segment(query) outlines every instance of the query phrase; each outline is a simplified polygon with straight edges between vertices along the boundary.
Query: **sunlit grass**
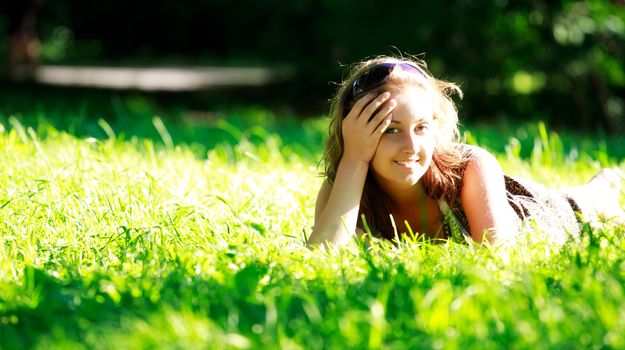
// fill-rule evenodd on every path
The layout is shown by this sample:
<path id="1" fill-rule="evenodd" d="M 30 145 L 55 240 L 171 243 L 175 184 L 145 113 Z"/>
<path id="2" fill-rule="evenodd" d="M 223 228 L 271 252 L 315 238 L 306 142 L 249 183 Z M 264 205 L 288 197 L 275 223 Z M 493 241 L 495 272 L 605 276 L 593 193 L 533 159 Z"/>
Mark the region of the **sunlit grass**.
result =
<path id="1" fill-rule="evenodd" d="M 110 122 L 90 123 L 93 132 L 70 133 L 41 120 L 4 118 L 0 135 L 0 297 L 0 348 L 253 348 L 281 349 L 318 348 L 438 348 L 442 349 L 559 348 L 622 348 L 625 344 L 625 241 L 623 228 L 607 226 L 602 231 L 586 228 L 580 240 L 558 247 L 536 239 L 513 246 L 493 249 L 450 242 L 436 245 L 412 238 L 398 244 L 379 242 L 367 246 L 352 242 L 343 249 L 309 250 L 303 244 L 312 227 L 315 196 L 321 180 L 317 167 L 326 120 L 299 120 L 259 110 L 249 110 L 241 115 L 224 114 L 177 123 L 151 116 L 134 121 L 146 130 L 141 136 Z M 604 165 L 619 165 L 620 160 L 592 140 L 553 133 L 540 124 L 524 126 L 506 136 L 481 127 L 466 135 L 468 140 L 494 149 L 507 174 L 533 178 L 553 187 L 585 182 Z M 203 140 L 200 136 L 223 135 L 217 140 Z M 192 121 L 199 130 L 189 130 Z"/>

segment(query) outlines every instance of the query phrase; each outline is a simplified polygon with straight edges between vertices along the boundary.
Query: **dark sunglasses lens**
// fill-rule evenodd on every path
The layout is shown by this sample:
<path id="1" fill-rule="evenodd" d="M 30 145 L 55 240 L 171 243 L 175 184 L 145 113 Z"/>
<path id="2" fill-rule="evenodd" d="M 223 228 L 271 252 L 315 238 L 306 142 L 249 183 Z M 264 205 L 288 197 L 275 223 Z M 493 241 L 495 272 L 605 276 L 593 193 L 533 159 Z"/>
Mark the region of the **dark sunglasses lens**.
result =
<path id="1" fill-rule="evenodd" d="M 381 64 L 374 67 L 369 71 L 356 80 L 353 85 L 353 95 L 356 96 L 365 92 L 373 89 L 383 84 L 386 80 L 393 68 L 394 68 L 395 64 Z"/>
<path id="2" fill-rule="evenodd" d="M 405 71 L 411 72 L 423 76 L 423 73 L 419 69 L 412 65 L 407 63 L 381 63 L 373 67 L 368 71 L 354 81 L 352 88 L 348 91 L 345 99 L 345 103 L 343 107 L 346 115 L 351 108 L 351 106 L 361 95 L 382 85 L 386 82 L 388 77 L 395 67 L 398 67 Z"/>

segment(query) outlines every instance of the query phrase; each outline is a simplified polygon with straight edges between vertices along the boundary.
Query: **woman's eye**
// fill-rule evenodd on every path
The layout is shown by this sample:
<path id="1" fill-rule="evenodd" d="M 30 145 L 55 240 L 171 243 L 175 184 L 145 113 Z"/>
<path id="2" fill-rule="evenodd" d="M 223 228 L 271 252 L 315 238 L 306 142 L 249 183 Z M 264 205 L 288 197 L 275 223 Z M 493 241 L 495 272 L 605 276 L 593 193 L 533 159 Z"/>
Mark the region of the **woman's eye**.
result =
<path id="1" fill-rule="evenodd" d="M 430 127 L 426 124 L 422 124 L 424 125 L 420 125 L 416 127 L 416 130 L 419 131 L 427 131 L 429 128 Z"/>
<path id="2" fill-rule="evenodd" d="M 399 132 L 400 131 L 396 128 L 387 128 L 384 133 L 387 134 L 394 134 Z"/>

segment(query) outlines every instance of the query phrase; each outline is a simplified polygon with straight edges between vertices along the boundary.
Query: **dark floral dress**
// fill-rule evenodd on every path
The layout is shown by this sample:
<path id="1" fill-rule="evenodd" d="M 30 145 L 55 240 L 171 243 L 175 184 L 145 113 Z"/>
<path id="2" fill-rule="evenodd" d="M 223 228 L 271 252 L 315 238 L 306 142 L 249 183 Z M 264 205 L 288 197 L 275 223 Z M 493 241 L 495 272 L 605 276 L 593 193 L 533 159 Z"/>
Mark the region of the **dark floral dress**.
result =
<path id="1" fill-rule="evenodd" d="M 504 175 L 508 202 L 517 215 L 519 229 L 527 228 L 541 231 L 553 240 L 563 243 L 569 238 L 579 236 L 582 225 L 579 214 L 583 214 L 577 202 L 564 191 L 555 189 L 551 189 L 529 180 Z M 460 181 L 455 203 L 451 207 L 444 201 L 439 201 L 439 205 L 444 218 L 443 229 L 447 237 L 460 243 L 471 237 L 468 222 L 460 201 L 460 191 L 462 187 L 462 181 Z"/>

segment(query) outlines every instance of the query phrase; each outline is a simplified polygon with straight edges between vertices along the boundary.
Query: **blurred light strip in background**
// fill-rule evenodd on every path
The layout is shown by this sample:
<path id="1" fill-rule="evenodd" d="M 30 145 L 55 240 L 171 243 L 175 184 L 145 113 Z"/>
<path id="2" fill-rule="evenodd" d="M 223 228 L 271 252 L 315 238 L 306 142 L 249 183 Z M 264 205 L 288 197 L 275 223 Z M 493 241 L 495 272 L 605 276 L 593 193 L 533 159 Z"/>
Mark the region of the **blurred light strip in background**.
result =
<path id="1" fill-rule="evenodd" d="M 102 88 L 174 91 L 184 91 L 197 90 L 215 87 L 234 86 L 263 86 L 276 80 L 280 77 L 273 71 L 267 68 L 251 68 L 247 67 L 235 68 L 216 67 L 212 68 L 145 68 L 54 66 L 40 65 L 34 72 L 34 81 L 44 84 L 70 86 L 97 87 Z"/>

